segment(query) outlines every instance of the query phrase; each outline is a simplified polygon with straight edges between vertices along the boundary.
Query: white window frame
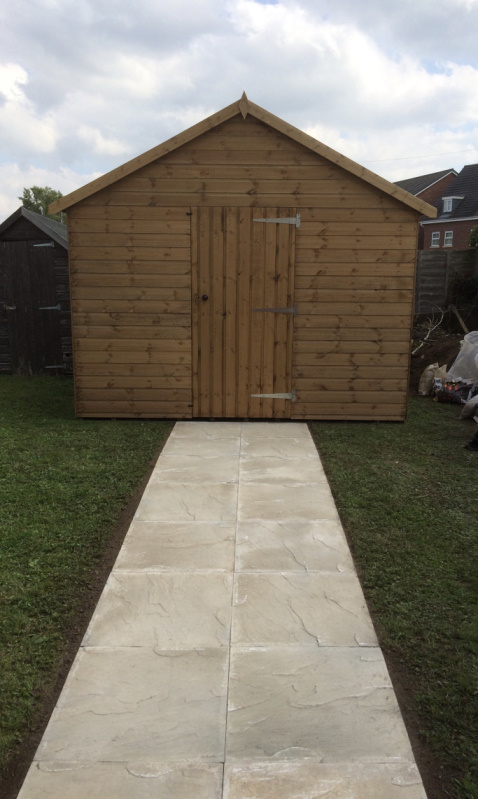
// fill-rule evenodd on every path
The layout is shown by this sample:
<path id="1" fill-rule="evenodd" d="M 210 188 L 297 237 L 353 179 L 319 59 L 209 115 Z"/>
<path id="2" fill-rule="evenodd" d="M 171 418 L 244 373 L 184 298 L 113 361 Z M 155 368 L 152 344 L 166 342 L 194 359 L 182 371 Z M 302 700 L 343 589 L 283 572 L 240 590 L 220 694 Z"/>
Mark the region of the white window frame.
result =
<path id="1" fill-rule="evenodd" d="M 440 245 L 440 231 L 435 231 L 431 233 L 431 247 L 439 247 Z"/>
<path id="2" fill-rule="evenodd" d="M 453 209 L 453 198 L 451 197 L 447 197 L 443 198 L 443 213 L 447 213 L 452 211 Z"/>
<path id="3" fill-rule="evenodd" d="M 453 245 L 453 230 L 451 231 L 445 231 L 444 234 L 444 241 L 443 246 L 446 247 L 452 247 Z"/>

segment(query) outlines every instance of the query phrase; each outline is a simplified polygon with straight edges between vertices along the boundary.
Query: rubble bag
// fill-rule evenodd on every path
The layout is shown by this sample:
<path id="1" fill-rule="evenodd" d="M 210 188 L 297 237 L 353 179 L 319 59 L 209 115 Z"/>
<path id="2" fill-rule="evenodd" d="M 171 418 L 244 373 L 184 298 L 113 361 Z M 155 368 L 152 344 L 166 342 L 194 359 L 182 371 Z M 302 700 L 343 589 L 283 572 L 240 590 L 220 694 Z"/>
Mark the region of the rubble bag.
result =
<path id="1" fill-rule="evenodd" d="M 454 362 L 448 372 L 448 377 L 457 380 L 469 380 L 472 382 L 478 382 L 478 331 L 473 331 L 465 335 L 462 346 Z"/>

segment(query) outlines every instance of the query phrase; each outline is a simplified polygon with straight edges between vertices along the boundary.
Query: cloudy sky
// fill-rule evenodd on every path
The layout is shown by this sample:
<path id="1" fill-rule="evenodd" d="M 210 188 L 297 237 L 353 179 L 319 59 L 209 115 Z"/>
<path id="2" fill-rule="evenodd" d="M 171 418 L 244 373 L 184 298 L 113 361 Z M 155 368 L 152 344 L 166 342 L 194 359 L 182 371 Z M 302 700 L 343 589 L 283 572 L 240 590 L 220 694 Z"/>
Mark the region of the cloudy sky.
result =
<path id="1" fill-rule="evenodd" d="M 254 102 L 392 181 L 478 161 L 478 0 L 133 0 L 17 0 L 0 5 L 0 221 L 17 209 L 23 187 L 48 184 L 66 194 L 238 99 L 244 90 Z"/>

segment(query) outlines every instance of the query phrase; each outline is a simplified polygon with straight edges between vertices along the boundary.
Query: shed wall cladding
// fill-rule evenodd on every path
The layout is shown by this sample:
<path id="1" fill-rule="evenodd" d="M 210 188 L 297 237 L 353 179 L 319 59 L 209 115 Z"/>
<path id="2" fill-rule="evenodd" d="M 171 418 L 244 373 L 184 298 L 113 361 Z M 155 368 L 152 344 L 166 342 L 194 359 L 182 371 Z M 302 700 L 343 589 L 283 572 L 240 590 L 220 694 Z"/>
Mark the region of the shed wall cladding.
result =
<path id="1" fill-rule="evenodd" d="M 371 419 L 402 420 L 406 410 L 418 212 L 250 115 L 238 115 L 70 207 L 68 212 L 77 412 L 80 416 L 213 418 Z M 300 213 L 300 225 L 253 221 L 257 219 L 294 218 Z M 250 396 L 282 393 L 285 397 Z M 295 402 L 286 396 L 295 391 Z"/>

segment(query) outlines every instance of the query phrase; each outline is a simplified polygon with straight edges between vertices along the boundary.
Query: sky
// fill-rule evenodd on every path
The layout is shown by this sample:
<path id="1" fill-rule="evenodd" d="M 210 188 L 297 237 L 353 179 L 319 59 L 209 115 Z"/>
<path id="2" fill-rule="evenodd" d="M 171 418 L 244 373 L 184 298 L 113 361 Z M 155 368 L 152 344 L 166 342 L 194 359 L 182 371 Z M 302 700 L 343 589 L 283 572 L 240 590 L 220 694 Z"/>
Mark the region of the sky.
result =
<path id="1" fill-rule="evenodd" d="M 0 4 L 0 222 L 16 210 L 24 187 L 48 185 L 66 194 L 236 101 L 245 90 L 250 100 L 391 181 L 478 162 L 478 0 L 133 0 L 17 0 Z"/>

